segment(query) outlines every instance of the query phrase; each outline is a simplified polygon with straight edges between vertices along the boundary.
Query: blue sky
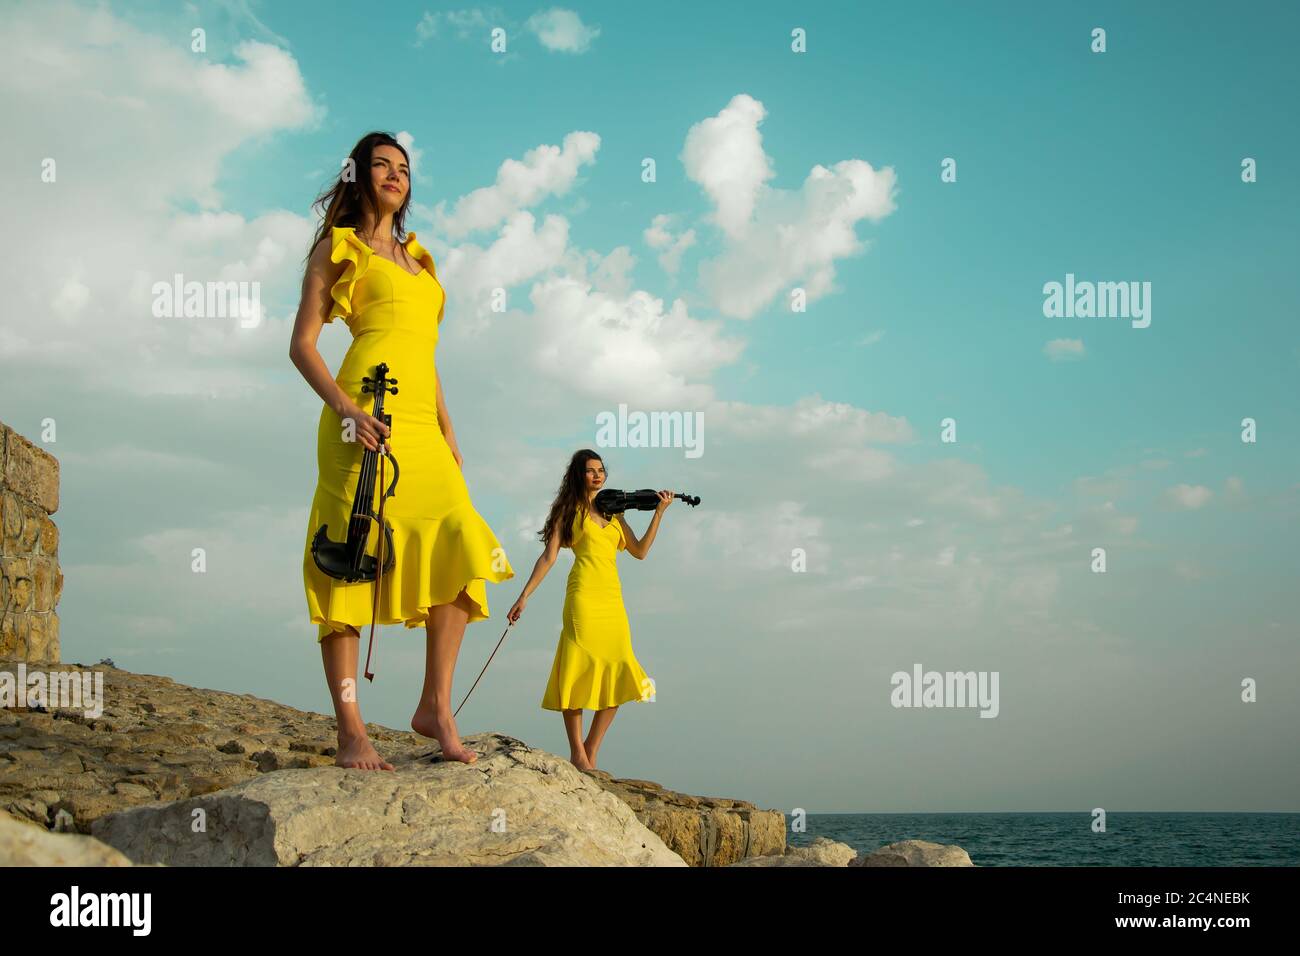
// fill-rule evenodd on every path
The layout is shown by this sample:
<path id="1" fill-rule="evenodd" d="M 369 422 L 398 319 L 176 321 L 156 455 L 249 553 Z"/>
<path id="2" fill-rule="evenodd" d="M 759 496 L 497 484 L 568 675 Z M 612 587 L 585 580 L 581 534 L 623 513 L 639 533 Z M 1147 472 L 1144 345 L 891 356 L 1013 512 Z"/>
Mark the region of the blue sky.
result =
<path id="1" fill-rule="evenodd" d="M 438 360 L 475 504 L 504 542 L 518 578 L 488 589 L 492 619 L 467 631 L 456 699 L 476 676 L 537 553 L 534 535 L 568 453 L 594 441 L 595 415 L 619 407 L 703 411 L 707 451 L 609 449 L 612 487 L 674 487 L 703 496 L 700 509 L 671 508 L 649 561 L 620 563 L 636 652 L 660 688 L 654 705 L 624 707 L 600 756 L 611 772 L 791 810 L 1296 810 L 1297 636 L 1296 252 L 1295 7 L 1263 4 L 1246 16 L 1212 4 L 750 4 L 375 6 L 353 21 L 308 3 L 66 6 L 28 3 L 16 7 L 7 39 L 5 181 L 19 184 L 10 212 L 28 241 L 4 267 L 15 302 L 0 324 L 0 419 L 34 439 L 47 415 L 60 423 L 63 654 L 325 711 L 329 704 L 299 579 L 319 402 L 285 357 L 316 194 L 358 137 L 373 128 L 398 132 L 415 151 L 413 228 L 434 254 L 449 295 Z M 560 720 L 538 707 L 558 632 L 567 558 L 550 574 L 461 718 L 462 731 L 499 730 L 560 753 Z M 150 319 L 140 289 L 178 269 L 196 277 L 259 279 L 267 318 L 257 329 Z M 888 676 L 917 662 L 939 670 L 999 670 L 1001 714 L 892 709 Z M 1151 327 L 1115 318 L 1045 318 L 1042 288 L 1072 272 L 1079 280 L 1151 282 Z M 404 728 L 418 690 L 423 633 L 389 627 L 379 685 L 362 691 L 366 719 Z M 320 340 L 333 369 L 348 345 L 338 322 Z M 30 170 L 57 157 L 61 181 L 44 189 Z M 189 573 L 192 546 L 211 553 L 208 575 Z M 483 306 L 496 285 L 511 296 L 505 315 Z M 787 305 L 794 287 L 816 288 L 802 314 Z M 1260 680 L 1259 703 L 1239 702 L 1241 679 Z M 1088 570 L 1093 547 L 1107 548 L 1107 574 Z M 958 443 L 939 442 L 940 420 L 956 419 Z M 465 198 L 490 199 L 502 214 L 484 218 Z M 189 51 L 193 27 L 207 29 L 207 53 Z M 489 50 L 491 28 L 506 30 L 508 53 Z M 1257 443 L 1239 440 L 1244 417 L 1258 421 Z M 1242 158 L 1257 160 L 1258 182 L 1241 182 Z M 808 572 L 790 571 L 791 549 L 807 551 Z M 1106 29 L 1107 52 L 1090 52 L 1092 28 Z M 807 30 L 807 53 L 790 51 L 794 28 Z M 640 181 L 645 157 L 656 160 L 657 182 Z M 939 179 L 946 157 L 957 161 L 956 183 Z M 806 185 L 820 165 L 825 194 Z"/>

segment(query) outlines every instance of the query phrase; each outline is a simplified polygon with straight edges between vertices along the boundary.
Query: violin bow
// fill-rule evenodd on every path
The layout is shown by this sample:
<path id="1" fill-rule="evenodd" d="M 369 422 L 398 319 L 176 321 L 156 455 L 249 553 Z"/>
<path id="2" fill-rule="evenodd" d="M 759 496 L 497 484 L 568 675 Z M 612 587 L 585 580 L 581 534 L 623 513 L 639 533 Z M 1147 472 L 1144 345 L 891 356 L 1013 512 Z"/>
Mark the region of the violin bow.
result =
<path id="1" fill-rule="evenodd" d="M 453 714 L 453 719 L 458 715 L 459 711 L 465 704 L 482 677 L 491 661 L 504 640 L 509 629 L 515 622 L 509 620 L 507 626 L 497 644 L 471 688 Z"/>
<path id="2" fill-rule="evenodd" d="M 382 576 L 384 560 L 384 520 L 383 515 L 387 497 L 384 491 L 385 456 L 381 447 L 379 455 L 379 485 L 380 500 L 377 523 L 379 530 L 376 552 L 377 560 L 371 624 L 365 668 L 365 678 L 373 683 L 374 676 L 370 668 Z"/>

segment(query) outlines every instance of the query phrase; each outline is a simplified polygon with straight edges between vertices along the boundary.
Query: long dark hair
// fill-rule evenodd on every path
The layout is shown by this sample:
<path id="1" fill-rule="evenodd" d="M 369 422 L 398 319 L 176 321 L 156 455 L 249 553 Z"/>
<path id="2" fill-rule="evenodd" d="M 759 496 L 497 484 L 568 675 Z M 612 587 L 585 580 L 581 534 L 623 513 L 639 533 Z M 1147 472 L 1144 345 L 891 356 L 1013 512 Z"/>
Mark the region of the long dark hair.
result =
<path id="1" fill-rule="evenodd" d="M 321 240 L 331 235 L 332 228 L 336 226 L 360 227 L 368 220 L 377 223 L 380 215 L 378 198 L 373 187 L 370 171 L 374 149 L 382 145 L 392 146 L 401 151 L 409 169 L 410 161 L 408 152 L 390 133 L 374 130 L 360 138 L 349 155 L 350 162 L 343 167 L 334 183 L 322 192 L 312 204 L 313 209 L 320 208 L 324 210 L 323 218 L 309 247 L 307 258 Z M 401 207 L 392 216 L 395 241 L 404 242 L 406 237 L 404 221 L 414 189 L 408 186 L 407 194 Z M 355 181 L 345 179 L 344 173 L 349 170 L 355 171 Z"/>
<path id="2" fill-rule="evenodd" d="M 571 547 L 573 542 L 572 526 L 579 509 L 587 510 L 585 472 L 588 460 L 595 459 L 604 463 L 600 455 L 589 449 L 583 448 L 574 453 L 569 462 L 543 528 L 538 534 L 543 543 L 548 540 L 552 531 L 558 524 L 560 547 Z"/>

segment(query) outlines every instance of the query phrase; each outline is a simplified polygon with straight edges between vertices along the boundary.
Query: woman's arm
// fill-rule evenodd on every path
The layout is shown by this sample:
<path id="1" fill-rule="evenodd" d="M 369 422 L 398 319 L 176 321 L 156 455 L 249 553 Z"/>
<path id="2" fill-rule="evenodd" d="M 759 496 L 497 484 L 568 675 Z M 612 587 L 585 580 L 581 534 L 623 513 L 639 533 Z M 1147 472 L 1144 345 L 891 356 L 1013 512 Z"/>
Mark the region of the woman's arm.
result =
<path id="1" fill-rule="evenodd" d="M 536 561 L 530 577 L 512 608 L 507 613 L 507 618 L 512 622 L 517 621 L 527 602 L 528 598 L 539 585 L 558 558 L 559 542 L 559 523 L 557 522 L 553 527 L 543 552 Z"/>
<path id="2" fill-rule="evenodd" d="M 650 548 L 656 536 L 663 512 L 674 500 L 672 491 L 659 491 L 660 499 L 644 538 L 639 539 L 625 520 L 622 513 L 615 515 L 621 525 L 627 542 L 626 550 L 635 557 L 642 560 L 647 556 Z"/>
<path id="3" fill-rule="evenodd" d="M 350 418 L 355 422 L 356 436 L 367 448 L 377 451 L 379 440 L 386 440 L 389 428 L 358 407 L 337 383 L 317 349 L 318 338 L 333 306 L 331 290 L 347 263 L 334 264 L 331 259 L 328 240 L 322 239 L 312 252 L 304 275 L 299 306 L 291 336 L 289 357 L 309 384 L 329 407 L 344 420 Z"/>

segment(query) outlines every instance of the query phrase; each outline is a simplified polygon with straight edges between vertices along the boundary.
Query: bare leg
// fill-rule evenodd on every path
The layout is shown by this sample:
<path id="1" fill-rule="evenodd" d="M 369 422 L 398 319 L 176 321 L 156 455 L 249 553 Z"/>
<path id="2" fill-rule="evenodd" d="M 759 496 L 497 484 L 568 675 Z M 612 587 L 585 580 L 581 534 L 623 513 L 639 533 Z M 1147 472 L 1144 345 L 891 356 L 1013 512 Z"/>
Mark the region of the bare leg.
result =
<path id="1" fill-rule="evenodd" d="M 338 747 L 335 762 L 338 766 L 369 770 L 380 769 L 392 771 L 394 766 L 380 758 L 368 738 L 357 698 L 357 670 L 359 647 L 359 636 L 355 628 L 342 631 L 336 631 L 322 638 L 320 642 L 324 667 L 336 714 Z"/>
<path id="2" fill-rule="evenodd" d="M 598 750 L 605 733 L 615 717 L 618 708 L 616 704 L 615 706 L 596 711 L 593 715 L 592 725 L 585 742 L 585 752 L 591 763 L 593 769 L 595 769 Z"/>
<path id="3" fill-rule="evenodd" d="M 462 746 L 452 712 L 452 682 L 455 664 L 473 603 L 463 589 L 453 603 L 432 607 L 426 627 L 426 673 L 419 703 L 411 722 L 412 729 L 427 737 L 434 737 L 439 741 L 443 759 L 474 763 L 479 755 Z"/>
<path id="4" fill-rule="evenodd" d="M 562 715 L 571 751 L 570 761 L 580 770 L 594 769 L 585 752 L 582 736 L 582 716 L 584 711 L 580 708 L 563 710 Z"/>

